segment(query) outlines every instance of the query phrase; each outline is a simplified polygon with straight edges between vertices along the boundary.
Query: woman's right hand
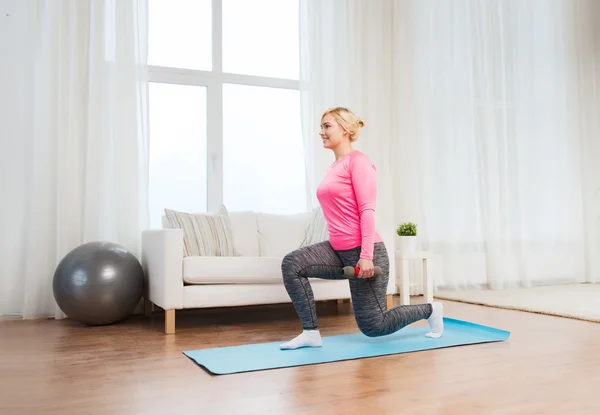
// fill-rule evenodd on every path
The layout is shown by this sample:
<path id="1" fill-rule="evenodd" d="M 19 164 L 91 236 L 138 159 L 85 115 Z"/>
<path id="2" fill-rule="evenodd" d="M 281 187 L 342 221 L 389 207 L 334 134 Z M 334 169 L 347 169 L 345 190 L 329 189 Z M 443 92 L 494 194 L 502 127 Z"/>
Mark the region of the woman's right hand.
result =
<path id="1" fill-rule="evenodd" d="M 356 266 L 360 269 L 359 273 L 357 277 L 360 278 L 370 278 L 374 276 L 374 265 L 372 260 L 361 258 L 358 262 Z"/>

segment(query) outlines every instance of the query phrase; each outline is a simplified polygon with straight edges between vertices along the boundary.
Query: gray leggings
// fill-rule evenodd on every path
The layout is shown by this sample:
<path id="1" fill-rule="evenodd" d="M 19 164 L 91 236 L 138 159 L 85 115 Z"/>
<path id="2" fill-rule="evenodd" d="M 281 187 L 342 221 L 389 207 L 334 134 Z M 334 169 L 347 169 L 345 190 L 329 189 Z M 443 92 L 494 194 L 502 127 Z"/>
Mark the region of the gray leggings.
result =
<path id="1" fill-rule="evenodd" d="M 393 333 L 412 323 L 429 317 L 432 312 L 432 304 L 408 305 L 401 305 L 386 311 L 386 293 L 389 277 L 389 260 L 384 243 L 375 243 L 373 264 L 382 268 L 382 275 L 364 279 L 356 277 L 346 278 L 342 273 L 343 266 L 356 266 L 360 255 L 360 247 L 347 250 L 335 251 L 327 240 L 295 250 L 285 256 L 282 263 L 283 281 L 304 329 L 309 330 L 318 328 L 313 292 L 308 278 L 318 278 L 338 280 L 349 279 L 354 314 L 359 330 L 367 336 L 376 337 Z"/>

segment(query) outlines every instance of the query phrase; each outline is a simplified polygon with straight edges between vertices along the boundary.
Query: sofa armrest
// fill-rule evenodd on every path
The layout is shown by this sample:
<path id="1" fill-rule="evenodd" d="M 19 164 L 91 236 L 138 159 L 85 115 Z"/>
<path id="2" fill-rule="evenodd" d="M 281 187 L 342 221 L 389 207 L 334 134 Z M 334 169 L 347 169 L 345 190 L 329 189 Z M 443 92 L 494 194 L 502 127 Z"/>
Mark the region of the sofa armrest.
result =
<path id="1" fill-rule="evenodd" d="M 179 229 L 142 230 L 142 266 L 147 279 L 147 285 L 149 300 L 153 303 L 166 310 L 183 308 L 183 288 L 184 288 L 182 271 L 183 253 L 183 231 Z"/>

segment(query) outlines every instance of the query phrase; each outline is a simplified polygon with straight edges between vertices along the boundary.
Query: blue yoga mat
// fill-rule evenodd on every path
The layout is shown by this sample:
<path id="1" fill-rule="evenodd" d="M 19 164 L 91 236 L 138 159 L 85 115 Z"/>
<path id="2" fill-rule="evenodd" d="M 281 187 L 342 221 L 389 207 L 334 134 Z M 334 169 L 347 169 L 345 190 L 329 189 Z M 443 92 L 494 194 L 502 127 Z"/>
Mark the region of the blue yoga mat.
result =
<path id="1" fill-rule="evenodd" d="M 367 337 L 361 333 L 324 337 L 322 346 L 318 348 L 304 348 L 293 350 L 280 350 L 278 345 L 290 339 L 283 339 L 277 342 L 204 349 L 182 352 L 187 356 L 209 372 L 218 375 L 314 364 L 396 354 L 457 346 L 503 341 L 509 338 L 510 332 L 465 321 L 448 318 L 444 318 L 444 336 L 436 340 L 423 335 L 429 331 L 429 326 L 409 327 L 390 335 L 374 338 Z"/>

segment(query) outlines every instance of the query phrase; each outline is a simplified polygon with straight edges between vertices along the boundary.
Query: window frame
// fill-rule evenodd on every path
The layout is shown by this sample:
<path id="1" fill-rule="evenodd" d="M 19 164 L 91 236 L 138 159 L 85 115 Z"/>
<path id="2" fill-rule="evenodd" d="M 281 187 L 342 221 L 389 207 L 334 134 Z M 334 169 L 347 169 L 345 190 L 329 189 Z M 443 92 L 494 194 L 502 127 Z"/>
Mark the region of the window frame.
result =
<path id="1" fill-rule="evenodd" d="M 300 80 L 287 79 L 228 73 L 223 71 L 223 53 L 222 0 L 212 0 L 212 70 L 199 70 L 148 65 L 149 83 L 163 83 L 206 87 L 207 98 L 207 165 L 207 211 L 216 211 L 223 202 L 224 187 L 223 182 L 223 84 L 232 84 L 300 90 Z"/>

